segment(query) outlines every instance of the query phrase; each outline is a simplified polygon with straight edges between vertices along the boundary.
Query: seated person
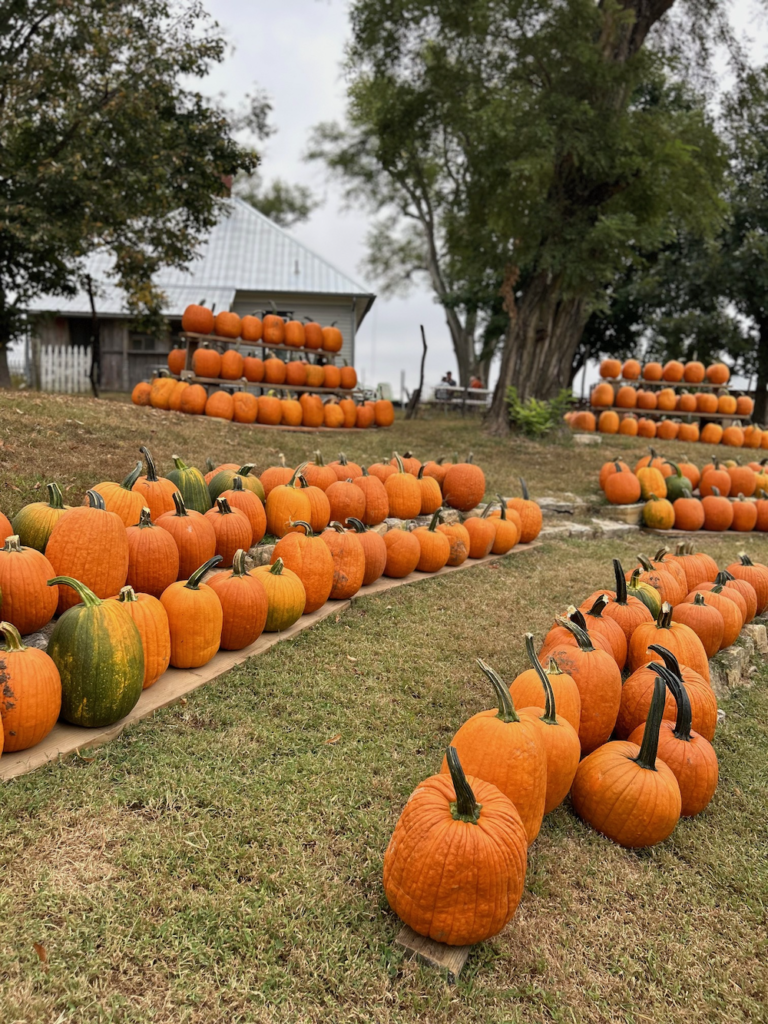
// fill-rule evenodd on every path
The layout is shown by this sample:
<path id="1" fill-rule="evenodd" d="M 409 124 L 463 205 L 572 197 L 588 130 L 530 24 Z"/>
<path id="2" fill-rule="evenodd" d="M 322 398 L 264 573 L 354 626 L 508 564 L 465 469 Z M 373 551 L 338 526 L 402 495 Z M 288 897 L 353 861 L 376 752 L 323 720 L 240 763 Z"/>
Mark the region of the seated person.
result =
<path id="1" fill-rule="evenodd" d="M 470 388 L 483 388 L 483 383 L 480 378 L 476 376 L 472 376 L 470 383 Z"/>
<path id="2" fill-rule="evenodd" d="M 452 376 L 450 369 L 443 377 L 441 380 L 441 383 L 451 386 L 456 386 L 456 382 Z"/>

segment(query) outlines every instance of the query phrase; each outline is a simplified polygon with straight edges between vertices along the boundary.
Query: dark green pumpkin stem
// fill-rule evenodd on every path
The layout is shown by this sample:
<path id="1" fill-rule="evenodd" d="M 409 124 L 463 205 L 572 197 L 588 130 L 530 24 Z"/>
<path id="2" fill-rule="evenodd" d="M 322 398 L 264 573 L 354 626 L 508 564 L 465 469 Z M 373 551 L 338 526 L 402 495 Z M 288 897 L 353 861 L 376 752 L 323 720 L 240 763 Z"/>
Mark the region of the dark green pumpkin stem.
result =
<path id="1" fill-rule="evenodd" d="M 474 464 L 474 456 L 473 452 L 469 452 L 467 457 L 465 461 L 466 464 Z"/>
<path id="2" fill-rule="evenodd" d="M 501 494 L 497 494 L 496 497 L 498 498 L 500 505 L 500 518 L 505 521 L 507 517 L 506 514 L 506 504 L 505 500 Z"/>
<path id="3" fill-rule="evenodd" d="M 194 572 L 187 581 L 185 585 L 186 589 L 198 590 L 202 579 L 208 571 L 216 566 L 222 559 L 222 555 L 215 555 L 209 559 Z"/>
<path id="4" fill-rule="evenodd" d="M 495 503 L 495 500 L 490 500 L 487 504 L 485 508 L 481 514 L 480 518 L 485 519 L 489 516 L 488 515 Z"/>
<path id="5" fill-rule="evenodd" d="M 219 496 L 216 500 L 218 511 L 220 515 L 234 514 L 232 509 L 229 504 L 228 499 Z"/>
<path id="6" fill-rule="evenodd" d="M 697 606 L 705 606 L 706 604 L 703 593 L 697 591 L 693 604 Z"/>
<path id="7" fill-rule="evenodd" d="M 142 446 L 139 450 L 146 460 L 147 469 L 146 477 L 148 482 L 156 482 L 158 479 L 155 464 L 149 451 L 146 446 Z"/>
<path id="8" fill-rule="evenodd" d="M 27 649 L 23 643 L 20 635 L 16 627 L 9 622 L 3 621 L 0 624 L 0 633 L 5 634 L 5 646 L 8 651 L 23 651 Z"/>
<path id="9" fill-rule="evenodd" d="M 89 500 L 89 507 L 100 510 L 106 510 L 105 502 L 101 494 L 94 490 L 88 490 L 86 493 Z"/>
<path id="10" fill-rule="evenodd" d="M 48 503 L 50 508 L 57 509 L 63 509 L 64 507 L 62 493 L 57 483 L 51 482 L 46 485 L 46 489 L 48 494 Z M 141 467 L 141 463 L 139 463 L 139 468 Z"/>
<path id="11" fill-rule="evenodd" d="M 366 533 L 367 528 L 362 522 L 362 521 L 354 517 L 350 517 L 347 519 L 347 523 L 352 526 L 355 532 L 360 533 Z"/>
<path id="12" fill-rule="evenodd" d="M 177 455 L 172 455 L 172 460 L 174 463 L 177 470 L 181 472 L 187 471 L 191 468 Z"/>
<path id="13" fill-rule="evenodd" d="M 236 475 L 243 476 L 247 476 L 250 474 L 251 470 L 255 468 L 255 464 L 245 464 L 236 471 Z"/>
<path id="14" fill-rule="evenodd" d="M 316 450 L 313 454 L 314 454 L 314 465 L 318 467 L 322 467 L 325 465 L 320 451 Z"/>
<path id="15" fill-rule="evenodd" d="M 521 487 L 522 498 L 527 501 L 530 500 L 530 496 L 526 482 L 521 476 L 519 479 Z"/>
<path id="16" fill-rule="evenodd" d="M 734 581 L 737 578 L 734 576 L 726 569 L 721 571 L 719 575 L 723 575 L 728 582 Z"/>
<path id="17" fill-rule="evenodd" d="M 585 631 L 588 632 L 588 626 L 582 612 L 571 605 L 568 610 L 568 617 L 570 621 L 578 626 Z"/>
<path id="18" fill-rule="evenodd" d="M 456 800 L 450 804 L 451 813 L 454 819 L 477 825 L 480 815 L 482 805 L 478 804 L 461 766 L 456 748 L 450 745 L 446 752 L 446 759 L 454 789 Z"/>
<path id="19" fill-rule="evenodd" d="M 270 568 L 269 573 L 276 575 L 281 575 L 284 567 L 284 563 L 282 558 L 278 557 L 274 564 Z"/>
<path id="20" fill-rule="evenodd" d="M 582 628 L 575 622 L 560 616 L 556 616 L 556 623 L 561 626 L 569 630 L 575 636 L 579 648 L 585 652 L 591 652 L 595 650 L 590 638 L 586 630 Z"/>
<path id="21" fill-rule="evenodd" d="M 553 690 L 547 675 L 535 651 L 533 634 L 527 633 L 525 636 L 525 644 L 529 659 L 541 682 L 545 695 L 545 704 L 544 715 L 539 719 L 548 724 L 557 725 L 555 701 Z"/>
<path id="22" fill-rule="evenodd" d="M 345 466 L 349 463 L 348 462 L 346 454 L 342 452 L 340 452 L 338 457 L 338 461 L 340 465 Z"/>
<path id="23" fill-rule="evenodd" d="M 346 531 L 343 525 L 337 521 L 331 521 L 328 525 L 327 529 L 333 529 L 339 533 L 345 533 Z"/>
<path id="24" fill-rule="evenodd" d="M 675 472 L 676 478 L 682 478 L 683 476 L 682 472 L 679 465 L 667 459 L 664 464 L 672 467 Z"/>
<path id="25" fill-rule="evenodd" d="M 691 742 L 691 731 L 692 715 L 690 701 L 688 694 L 682 679 L 671 672 L 665 666 L 660 673 L 675 700 L 677 708 L 675 727 L 673 733 L 677 739 L 686 742 Z"/>
<path id="26" fill-rule="evenodd" d="M 417 479 L 421 480 L 423 478 L 424 468 L 424 464 L 422 464 L 419 468 L 417 475 Z"/>
<path id="27" fill-rule="evenodd" d="M 149 508 L 145 506 L 141 510 L 139 522 L 136 525 L 140 528 L 154 527 L 151 519 L 151 513 Z"/>
<path id="28" fill-rule="evenodd" d="M 232 576 L 241 577 L 247 575 L 246 560 L 245 562 L 246 554 L 244 549 L 237 549 L 233 557 L 232 570 Z"/>
<path id="29" fill-rule="evenodd" d="M 429 532 L 435 532 L 440 518 L 441 509 L 437 509 L 433 515 L 429 525 L 427 528 Z"/>
<path id="30" fill-rule="evenodd" d="M 729 575 L 724 571 L 719 571 L 714 582 L 720 587 L 724 587 L 729 580 Z"/>
<path id="31" fill-rule="evenodd" d="M 742 565 L 745 566 L 753 566 L 753 563 L 750 558 L 746 553 L 742 552 L 738 556 Z"/>
<path id="32" fill-rule="evenodd" d="M 99 606 L 102 602 L 86 585 L 79 581 L 69 577 L 63 576 L 58 576 L 47 581 L 47 586 L 65 585 L 73 588 L 80 598 L 85 607 L 94 607 Z"/>
<path id="33" fill-rule="evenodd" d="M 711 494 L 716 497 L 720 497 L 721 493 L 719 489 L 715 486 L 711 486 Z"/>
<path id="34" fill-rule="evenodd" d="M 516 713 L 509 689 L 503 682 L 494 670 L 481 659 L 477 659 L 477 663 L 488 678 L 493 686 L 498 700 L 499 707 L 498 718 L 507 723 L 519 722 L 519 718 Z"/>
<path id="35" fill-rule="evenodd" d="M 241 475 L 235 474 L 230 489 L 234 491 L 244 491 L 244 488 Z"/>
<path id="36" fill-rule="evenodd" d="M 618 604 L 627 605 L 627 587 L 624 572 L 619 559 L 613 559 L 613 565 L 615 574 L 616 590 L 616 597 L 615 599 Z"/>
<path id="37" fill-rule="evenodd" d="M 216 467 L 216 465 L 212 459 L 213 458 L 207 457 L 205 461 L 206 468 L 208 472 L 212 472 Z"/>
<path id="38" fill-rule="evenodd" d="M 655 771 L 655 765 L 658 749 L 659 733 L 664 711 L 666 696 L 666 689 L 664 681 L 657 675 L 654 682 L 654 691 L 648 715 L 638 756 L 633 759 L 638 766 L 645 769 Z"/>
<path id="39" fill-rule="evenodd" d="M 644 571 L 649 572 L 653 572 L 654 567 L 649 558 L 641 553 L 636 556 L 640 565 Z"/>
<path id="40" fill-rule="evenodd" d="M 314 533 L 312 529 L 310 524 L 305 521 L 299 520 L 295 521 L 291 520 L 289 525 L 292 527 L 301 526 L 305 528 L 305 535 L 310 538 L 314 537 Z"/>
<path id="41" fill-rule="evenodd" d="M 125 586 L 121 588 L 118 597 L 118 601 L 122 603 L 137 603 L 138 600 L 134 590 L 131 586 Z"/>
<path id="42" fill-rule="evenodd" d="M 20 543 L 20 539 L 18 535 L 11 535 L 6 538 L 2 550 L 7 553 L 22 553 L 22 547 Z"/>
<path id="43" fill-rule="evenodd" d="M 587 614 L 591 617 L 598 618 L 602 618 L 602 614 L 610 599 L 604 593 L 598 596 Z"/>
<path id="44" fill-rule="evenodd" d="M 670 629 L 672 613 L 673 609 L 670 603 L 664 602 L 661 607 L 657 620 L 657 628 L 664 629 Z"/>
<path id="45" fill-rule="evenodd" d="M 175 490 L 172 495 L 176 510 L 176 516 L 181 517 L 188 516 L 189 514 L 187 510 L 182 496 L 179 490 Z"/>
<path id="46" fill-rule="evenodd" d="M 120 486 L 127 491 L 132 491 L 135 484 L 141 474 L 143 466 L 141 461 L 137 461 L 135 468 L 125 477 Z"/>
<path id="47" fill-rule="evenodd" d="M 680 667 L 676 657 L 671 651 L 661 645 L 653 644 L 655 645 L 649 645 L 648 649 L 659 655 L 667 668 L 679 677 L 681 676 Z"/>

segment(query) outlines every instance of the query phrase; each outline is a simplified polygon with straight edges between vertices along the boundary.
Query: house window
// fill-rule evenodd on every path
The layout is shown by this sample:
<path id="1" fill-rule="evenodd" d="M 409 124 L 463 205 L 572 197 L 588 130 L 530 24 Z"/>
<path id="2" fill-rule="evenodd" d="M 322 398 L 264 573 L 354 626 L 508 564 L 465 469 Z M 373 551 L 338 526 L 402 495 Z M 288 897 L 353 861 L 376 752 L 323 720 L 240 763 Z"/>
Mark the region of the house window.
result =
<path id="1" fill-rule="evenodd" d="M 69 330 L 70 344 L 74 346 L 85 347 L 91 345 L 92 335 L 92 322 L 91 318 L 79 317 L 71 317 L 69 320 Z"/>
<path id="2" fill-rule="evenodd" d="M 132 332 L 129 335 L 129 350 L 133 352 L 153 352 L 157 350 L 157 340 L 154 336 L 140 334 Z"/>

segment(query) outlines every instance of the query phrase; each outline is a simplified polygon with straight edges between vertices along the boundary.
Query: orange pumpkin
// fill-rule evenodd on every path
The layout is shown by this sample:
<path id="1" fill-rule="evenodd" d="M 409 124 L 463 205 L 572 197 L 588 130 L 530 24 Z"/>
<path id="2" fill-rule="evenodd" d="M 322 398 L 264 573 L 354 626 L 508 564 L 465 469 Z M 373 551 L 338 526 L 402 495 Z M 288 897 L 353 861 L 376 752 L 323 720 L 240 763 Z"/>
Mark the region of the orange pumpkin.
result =
<path id="1" fill-rule="evenodd" d="M 136 384 L 132 392 L 131 399 L 133 404 L 141 406 L 151 406 L 151 384 L 143 381 Z"/>
<path id="2" fill-rule="evenodd" d="M 331 325 L 322 328 L 322 348 L 326 351 L 333 352 L 337 352 L 341 350 L 343 343 L 343 339 L 341 331 L 336 326 L 334 321 Z"/>
<path id="3" fill-rule="evenodd" d="M 285 536 L 275 545 L 270 563 L 275 563 L 280 557 L 286 567 L 296 574 L 304 586 L 306 597 L 304 614 L 312 613 L 324 605 L 330 597 L 334 581 L 334 559 L 328 546 L 321 537 L 315 535 L 309 523 L 297 521 L 297 530 Z"/>
<path id="4" fill-rule="evenodd" d="M 212 310 L 204 306 L 195 304 L 187 305 L 182 317 L 181 325 L 184 332 L 203 334 L 209 334 L 213 332 L 214 328 L 214 316 Z"/>
<path id="5" fill-rule="evenodd" d="M 240 380 L 244 374 L 244 357 L 235 349 L 228 349 L 223 353 L 221 361 L 220 378 L 230 380 Z"/>
<path id="6" fill-rule="evenodd" d="M 216 501 L 216 506 L 204 514 L 213 527 L 216 538 L 216 555 L 220 557 L 222 567 L 228 567 L 232 566 L 235 553 L 241 548 L 248 550 L 251 542 L 252 530 L 251 523 L 247 515 L 240 509 L 231 507 L 226 498 L 218 497 Z"/>
<path id="7" fill-rule="evenodd" d="M 262 321 L 262 337 L 265 343 L 269 345 L 283 345 L 285 340 L 285 322 L 282 317 L 272 314 L 267 314 Z"/>
<path id="8" fill-rule="evenodd" d="M 200 415 L 204 414 L 207 398 L 207 394 L 204 387 L 199 384 L 192 384 L 182 392 L 179 404 L 179 411 L 186 414 L 193 415 Z"/>
<path id="9" fill-rule="evenodd" d="M 205 411 L 205 416 L 231 421 L 234 417 L 234 402 L 231 394 L 222 390 L 218 390 L 211 393 L 206 402 Z"/>
<path id="10" fill-rule="evenodd" d="M 0 633 L 4 634 L 5 648 L 0 654 L 2 665 L 2 686 L 0 690 L 0 750 L 8 753 L 25 750 L 36 745 L 50 732 L 58 719 L 61 707 L 61 679 L 55 663 L 48 654 L 34 647 L 25 647 L 17 629 L 11 622 L 3 621 L 0 625 Z"/>
<path id="11" fill-rule="evenodd" d="M 621 363 L 618 359 L 606 358 L 601 361 L 599 370 L 601 378 L 616 378 L 620 376 L 621 372 Z"/>
<path id="12" fill-rule="evenodd" d="M 170 631 L 167 614 L 160 600 L 146 593 L 136 594 L 132 586 L 124 586 L 116 599 L 130 616 L 138 630 L 144 652 L 144 668 L 143 689 L 147 689 L 156 682 L 168 668 L 171 650 Z"/>
<path id="13" fill-rule="evenodd" d="M 312 321 L 307 321 L 304 326 L 305 336 L 304 344 L 306 348 L 315 350 L 321 348 L 323 343 L 323 335 L 321 325 Z"/>
<path id="14" fill-rule="evenodd" d="M 209 347 L 207 343 L 203 343 L 193 352 L 192 362 L 193 372 L 195 376 L 207 379 L 215 379 L 219 377 L 221 368 L 221 356 L 219 352 Z"/>
<path id="15" fill-rule="evenodd" d="M 264 379 L 265 383 L 275 385 L 281 385 L 285 382 L 287 371 L 286 363 L 281 359 L 273 355 L 265 359 L 264 364 Z"/>
<path id="16" fill-rule="evenodd" d="M 296 320 L 286 321 L 284 331 L 285 345 L 298 348 L 304 347 L 305 341 L 305 329 L 303 324 Z"/>
<path id="17" fill-rule="evenodd" d="M 262 322 L 259 317 L 252 315 L 245 315 L 241 320 L 241 336 L 245 341 L 252 342 L 258 342 L 262 336 Z"/>
<path id="18" fill-rule="evenodd" d="M 330 595 L 330 600 L 344 600 L 353 597 L 362 585 L 366 569 L 366 560 L 363 547 L 356 533 L 345 531 L 341 523 L 331 522 L 328 528 L 320 536 L 329 548 L 334 562 L 334 571 L 333 584 Z"/>
<path id="19" fill-rule="evenodd" d="M 151 522 L 149 508 L 143 507 L 137 524 L 128 527 L 126 531 L 129 553 L 129 560 L 126 584 L 137 592 L 159 597 L 168 586 L 177 580 L 179 569 L 179 552 L 175 541 L 171 534 Z"/>
<path id="20" fill-rule="evenodd" d="M 221 561 L 220 556 L 216 555 L 199 567 L 188 580 L 176 582 L 166 589 L 160 599 L 168 617 L 171 645 L 170 664 L 178 668 L 194 668 L 201 667 L 210 661 L 219 649 L 223 624 L 223 613 L 221 603 L 214 590 L 201 582 L 207 572 Z"/>
<path id="21" fill-rule="evenodd" d="M 730 378 L 730 370 L 723 362 L 716 362 L 707 367 L 706 372 L 706 377 L 709 382 L 714 385 L 721 386 L 726 384 Z"/>
<path id="22" fill-rule="evenodd" d="M 18 535 L 9 535 L 0 551 L 0 593 L 2 597 L 2 611 L 6 620 L 22 634 L 28 634 L 42 629 L 53 617 L 56 611 L 58 596 L 56 588 L 50 589 L 46 582 L 56 574 L 49 559 L 35 548 L 21 546 Z"/>
<path id="23" fill-rule="evenodd" d="M 227 311 L 221 311 L 215 316 L 214 325 L 214 332 L 217 336 L 229 338 L 236 338 L 240 337 L 241 329 L 241 321 L 239 315 L 233 312 Z"/>
<path id="24" fill-rule="evenodd" d="M 267 593 L 261 581 L 254 575 L 246 570 L 244 550 L 238 549 L 233 557 L 231 574 L 217 573 L 212 576 L 208 585 L 218 598 L 222 608 L 222 624 L 220 645 L 223 650 L 241 650 L 255 642 L 265 628 L 268 612 L 268 602 Z"/>
<path id="25" fill-rule="evenodd" d="M 246 380 L 253 383 L 260 383 L 264 378 L 264 363 L 261 358 L 253 356 L 247 356 L 244 360 L 244 365 L 243 369 Z"/>
<path id="26" fill-rule="evenodd" d="M 258 414 L 259 399 L 254 395 L 245 391 L 237 391 L 232 395 L 233 407 L 233 421 L 240 423 L 251 424 L 256 422 Z"/>

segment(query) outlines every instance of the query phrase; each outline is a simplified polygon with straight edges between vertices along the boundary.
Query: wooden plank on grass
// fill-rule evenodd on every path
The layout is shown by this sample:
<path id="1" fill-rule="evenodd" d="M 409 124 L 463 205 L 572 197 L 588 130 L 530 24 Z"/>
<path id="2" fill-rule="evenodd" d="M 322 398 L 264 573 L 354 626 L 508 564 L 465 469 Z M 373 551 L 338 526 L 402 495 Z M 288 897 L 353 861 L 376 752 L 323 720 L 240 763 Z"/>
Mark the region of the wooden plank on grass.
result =
<path id="1" fill-rule="evenodd" d="M 239 651 L 219 651 L 210 662 L 201 668 L 184 670 L 169 668 L 153 686 L 143 692 L 137 704 L 130 713 L 118 722 L 108 727 L 88 729 L 59 722 L 44 740 L 29 750 L 0 756 L 0 781 L 25 774 L 68 754 L 106 743 L 118 737 L 124 728 L 181 699 L 189 693 L 210 682 L 249 658 L 264 652 L 279 642 L 290 639 L 332 615 L 336 615 L 350 607 L 352 600 L 328 602 L 317 611 L 301 617 L 295 624 L 282 632 L 262 634 L 251 646 Z M 399 586 L 415 583 L 497 561 L 501 557 L 522 553 L 538 546 L 536 542 L 517 546 L 506 556 L 489 556 L 483 559 L 469 560 L 457 567 L 446 567 L 437 574 L 415 573 L 403 579 L 382 579 L 358 592 L 353 600 L 366 598 Z"/>
<path id="2" fill-rule="evenodd" d="M 402 946 L 411 957 L 415 957 L 424 963 L 446 973 L 448 984 L 455 984 L 471 950 L 472 946 L 451 946 L 437 942 L 416 933 L 407 925 L 403 925 L 395 940 L 396 944 Z"/>

